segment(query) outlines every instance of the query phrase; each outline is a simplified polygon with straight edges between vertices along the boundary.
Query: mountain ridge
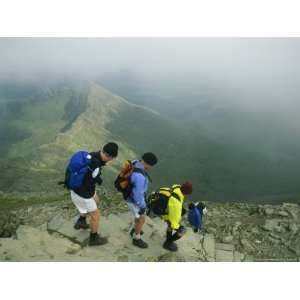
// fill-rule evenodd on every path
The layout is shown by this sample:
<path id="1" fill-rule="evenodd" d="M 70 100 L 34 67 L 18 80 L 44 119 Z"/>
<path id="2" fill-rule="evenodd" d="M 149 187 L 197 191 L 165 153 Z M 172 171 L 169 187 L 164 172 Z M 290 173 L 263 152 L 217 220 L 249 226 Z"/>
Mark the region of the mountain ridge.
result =
<path id="1" fill-rule="evenodd" d="M 267 158 L 257 151 L 255 145 L 250 149 L 237 148 L 219 143 L 206 134 L 202 126 L 184 128 L 180 118 L 171 118 L 141 105 L 134 104 L 110 91 L 96 83 L 90 83 L 77 87 L 63 86 L 58 89 L 46 89 L 37 93 L 41 98 L 33 95 L 24 101 L 17 119 L 12 118 L 11 122 L 30 132 L 30 136 L 10 145 L 9 159 L 0 158 L 0 166 L 2 170 L 0 188 L 5 193 L 14 192 L 26 193 L 44 191 L 50 193 L 60 193 L 56 182 L 63 179 L 66 165 L 71 154 L 77 150 L 96 151 L 107 142 L 114 141 L 120 145 L 119 158 L 103 170 L 104 186 L 114 192 L 113 182 L 123 160 L 139 158 L 144 152 L 153 151 L 159 158 L 159 164 L 150 172 L 154 181 L 150 189 L 190 180 L 194 182 L 194 200 L 235 201 L 261 201 L 270 202 L 299 201 L 300 194 L 299 187 L 296 187 L 297 173 L 287 170 L 271 156 Z M 12 108 L 14 112 L 19 102 L 13 102 Z M 293 172 L 293 178 L 289 178 Z"/>

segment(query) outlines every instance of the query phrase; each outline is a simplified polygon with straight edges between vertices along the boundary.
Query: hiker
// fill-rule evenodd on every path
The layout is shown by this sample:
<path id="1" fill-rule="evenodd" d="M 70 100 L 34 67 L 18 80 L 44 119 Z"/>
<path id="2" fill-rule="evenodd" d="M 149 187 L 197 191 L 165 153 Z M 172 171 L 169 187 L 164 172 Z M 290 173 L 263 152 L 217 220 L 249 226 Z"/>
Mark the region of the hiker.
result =
<path id="1" fill-rule="evenodd" d="M 147 171 L 156 164 L 158 160 L 155 154 L 149 152 L 142 155 L 142 160 L 136 160 L 132 162 L 128 161 L 125 162 L 120 174 L 117 178 L 115 182 L 115 187 L 122 193 L 125 200 L 129 209 L 132 213 L 134 218 L 134 228 L 130 231 L 130 235 L 132 238 L 132 243 L 136 246 L 142 248 L 147 248 L 148 244 L 142 240 L 141 235 L 143 234 L 142 229 L 145 222 L 145 218 L 146 204 L 145 197 L 148 189 L 148 185 L 150 178 Z"/>
<path id="2" fill-rule="evenodd" d="M 189 208 L 188 217 L 189 222 L 194 232 L 196 233 L 200 230 L 202 229 L 202 223 L 203 215 L 205 215 L 207 211 L 205 204 L 204 204 L 201 202 L 197 203 L 191 203 L 188 208 Z"/>
<path id="3" fill-rule="evenodd" d="M 118 144 L 110 142 L 105 145 L 102 150 L 95 152 L 87 153 L 89 152 L 80 151 L 74 154 L 71 159 L 66 174 L 66 185 L 70 191 L 72 201 L 80 213 L 80 216 L 73 227 L 77 230 L 82 229 L 86 229 L 90 228 L 89 246 L 103 245 L 107 243 L 107 237 L 101 237 L 98 233 L 98 228 L 100 216 L 100 212 L 97 206 L 100 202 L 100 198 L 96 192 L 96 184 L 102 185 L 101 170 L 109 161 L 111 161 L 118 156 Z M 90 222 L 90 227 L 87 223 L 86 218 L 89 214 Z"/>
<path id="4" fill-rule="evenodd" d="M 175 241 L 181 238 L 185 234 L 186 230 L 180 223 L 185 210 L 183 207 L 183 203 L 186 195 L 192 194 L 192 183 L 188 181 L 180 185 L 176 184 L 171 187 L 164 187 L 160 188 L 157 192 L 153 192 L 150 196 L 148 205 L 149 213 L 153 212 L 155 214 L 161 216 L 164 221 L 166 221 L 167 225 L 166 239 L 163 245 L 164 248 L 171 251 L 177 251 L 177 246 L 175 243 Z"/>

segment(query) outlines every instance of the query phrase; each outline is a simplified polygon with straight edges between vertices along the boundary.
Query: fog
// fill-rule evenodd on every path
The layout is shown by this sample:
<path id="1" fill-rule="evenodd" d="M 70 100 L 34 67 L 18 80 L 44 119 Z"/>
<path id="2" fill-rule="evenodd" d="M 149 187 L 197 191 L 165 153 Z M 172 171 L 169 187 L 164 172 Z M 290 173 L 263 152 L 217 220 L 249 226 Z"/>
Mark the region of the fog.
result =
<path id="1" fill-rule="evenodd" d="M 16 79 L 31 80 L 46 78 L 60 78 L 64 76 L 71 76 L 77 79 L 94 79 L 123 72 L 127 73 L 135 79 L 135 83 L 142 82 L 167 84 L 171 86 L 185 85 L 189 88 L 200 88 L 203 82 L 216 89 L 221 91 L 225 89 L 235 95 L 234 99 L 250 107 L 267 107 L 288 108 L 292 111 L 299 109 L 300 71 L 300 38 L 294 38 L 256 38 L 123 38 L 0 38 L 0 79 Z"/>
<path id="2" fill-rule="evenodd" d="M 240 198 L 256 195 L 299 195 L 300 145 L 300 98 L 300 38 L 257 39 L 241 38 L 101 38 L 96 39 L 28 38 L 0 38 L 0 150 L 6 155 L 22 141 L 36 134 L 31 123 L 31 106 L 22 120 L 22 107 L 48 101 L 54 95 L 61 101 L 60 92 L 68 89 L 55 89 L 69 84 L 75 96 L 86 90 L 86 82 L 94 81 L 130 101 L 147 106 L 157 111 L 158 124 L 150 124 L 140 118 L 136 131 L 118 129 L 128 128 L 137 113 L 136 106 L 123 107 L 107 128 L 113 136 L 124 136 L 127 144 L 142 148 L 145 144 L 162 145 L 157 136 L 168 136 L 171 146 L 162 147 L 161 151 L 177 160 L 167 160 L 172 176 L 194 176 L 194 181 L 203 182 L 202 192 L 213 191 L 224 195 L 238 189 Z M 85 110 L 77 110 L 78 102 L 72 97 L 62 109 L 70 115 L 74 107 L 77 115 Z M 58 117 L 55 110 L 48 113 L 55 121 Z M 25 105 L 18 105 L 27 98 Z M 43 128 L 44 123 L 37 123 Z M 139 139 L 134 134 L 144 138 Z"/>

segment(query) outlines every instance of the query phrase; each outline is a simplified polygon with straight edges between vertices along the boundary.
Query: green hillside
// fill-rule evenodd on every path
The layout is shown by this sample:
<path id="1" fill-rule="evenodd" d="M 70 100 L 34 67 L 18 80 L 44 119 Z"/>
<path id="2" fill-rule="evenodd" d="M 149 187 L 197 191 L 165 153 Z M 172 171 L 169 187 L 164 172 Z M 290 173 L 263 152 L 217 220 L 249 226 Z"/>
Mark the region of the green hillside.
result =
<path id="1" fill-rule="evenodd" d="M 299 181 L 300 171 L 300 145 L 297 110 L 293 111 L 285 110 L 284 104 L 278 113 L 274 113 L 280 109 L 274 107 L 280 102 L 275 94 L 252 95 L 252 97 L 269 97 L 274 106 L 264 107 L 245 106 L 243 102 L 251 104 L 251 95 L 241 89 L 232 89 L 219 86 L 212 86 L 204 77 L 201 82 L 185 81 L 161 81 L 154 80 L 150 83 L 141 78 L 129 76 L 126 72 L 121 78 L 117 76 L 100 80 L 112 90 L 136 104 L 142 104 L 156 110 L 166 118 L 175 122 L 182 131 L 188 132 L 188 145 L 184 160 L 188 166 L 187 175 L 198 182 L 201 196 L 208 197 L 212 200 L 221 199 L 247 201 L 251 200 L 256 201 L 281 202 L 285 199 L 291 201 L 300 201 L 300 186 Z"/>
<path id="2" fill-rule="evenodd" d="M 25 93 L 23 99 L 21 92 L 16 95 L 1 93 L 1 138 L 4 142 L 0 148 L 1 157 L 0 162 L 1 172 L 0 190 L 7 192 L 39 192 L 54 193 L 62 190 L 56 183 L 64 178 L 64 170 L 69 157 L 75 150 L 84 149 L 94 151 L 110 140 L 117 142 L 120 147 L 120 154 L 117 161 L 104 169 L 104 186 L 111 189 L 113 180 L 117 173 L 123 160 L 139 158 L 142 153 L 149 151 L 155 152 L 159 158 L 159 164 L 150 172 L 153 179 L 152 189 L 162 185 L 168 185 L 188 179 L 194 182 L 193 200 L 202 199 L 216 201 L 265 201 L 269 202 L 298 201 L 300 193 L 300 186 L 297 181 L 299 177 L 299 168 L 293 166 L 294 161 L 288 157 L 280 164 L 272 157 L 267 156 L 253 145 L 251 148 L 232 143 L 223 143 L 200 122 L 188 125 L 183 116 L 162 115 L 148 108 L 131 103 L 96 84 L 92 83 L 87 85 L 72 86 L 66 85 L 58 88 L 40 89 Z M 219 122 L 220 127 L 222 118 L 211 119 Z M 288 159 L 290 168 L 286 169 Z"/>
<path id="3" fill-rule="evenodd" d="M 8 136 L 6 145 L 1 150 L 5 152 L 0 161 L 2 168 L 6 171 L 1 175 L 0 190 L 5 191 L 18 191 L 22 192 L 35 191 L 52 191 L 58 189 L 56 181 L 63 179 L 64 169 L 71 153 L 80 149 L 96 150 L 109 139 L 109 134 L 104 127 L 109 117 L 109 110 L 114 108 L 117 103 L 111 104 L 104 90 L 95 86 L 91 86 L 86 89 L 77 90 L 73 88 L 67 88 L 47 93 L 43 100 L 30 97 L 21 101 L 15 100 L 14 105 L 21 103 L 21 111 L 18 116 L 10 109 L 6 115 L 7 124 L 16 131 L 3 130 L 3 135 Z M 16 138 L 16 132 L 20 128 L 28 134 L 20 139 Z M 12 140 L 11 136 L 15 139 L 12 143 L 7 143 Z"/>

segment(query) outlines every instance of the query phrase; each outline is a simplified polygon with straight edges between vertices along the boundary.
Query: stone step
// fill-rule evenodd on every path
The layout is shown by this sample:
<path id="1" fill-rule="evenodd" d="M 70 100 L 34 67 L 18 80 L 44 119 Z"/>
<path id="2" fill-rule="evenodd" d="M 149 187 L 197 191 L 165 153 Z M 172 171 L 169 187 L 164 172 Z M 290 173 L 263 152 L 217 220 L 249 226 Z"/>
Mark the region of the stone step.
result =
<path id="1" fill-rule="evenodd" d="M 244 260 L 245 256 L 245 255 L 237 251 L 234 251 L 234 257 L 233 261 L 236 262 L 242 262 Z"/>
<path id="2" fill-rule="evenodd" d="M 230 244 L 220 243 L 216 243 L 215 246 L 217 250 L 232 251 L 234 250 L 234 245 Z"/>
<path id="3" fill-rule="evenodd" d="M 0 240 L 0 260 L 27 261 L 130 261 L 134 262 L 143 261 L 165 261 L 169 259 L 173 261 L 240 261 L 244 260 L 243 254 L 234 251 L 234 246 L 230 244 L 220 243 L 216 243 L 215 238 L 213 234 L 204 234 L 194 233 L 191 228 L 187 228 L 186 236 L 176 242 L 178 246 L 178 251 L 176 255 L 171 254 L 162 247 L 166 237 L 166 225 L 164 221 L 159 218 L 152 218 L 146 217 L 146 221 L 143 229 L 144 233 L 143 238 L 148 244 L 150 248 L 144 249 L 140 249 L 133 245 L 129 232 L 133 225 L 133 219 L 131 213 L 123 213 L 121 214 L 113 214 L 101 217 L 99 228 L 101 235 L 108 236 L 108 243 L 102 246 L 88 247 L 89 230 L 76 230 L 73 228 L 76 218 L 72 220 L 66 220 L 61 216 L 57 216 L 47 223 L 47 226 L 42 226 L 38 229 L 27 226 L 20 226 L 17 232 L 17 239 L 8 239 L 5 242 L 6 247 L 2 247 L 2 243 Z M 10 254 L 8 258 L 6 252 Z"/>
<path id="4" fill-rule="evenodd" d="M 67 221 L 62 219 L 62 218 L 57 217 L 53 219 L 47 224 L 47 228 L 49 232 L 56 232 L 60 234 L 74 243 L 76 243 L 82 246 L 86 244 L 87 240 L 89 237 L 89 230 L 75 230 L 74 227 L 74 221 Z"/>
<path id="5" fill-rule="evenodd" d="M 203 246 L 204 250 L 205 250 L 208 261 L 215 261 L 216 256 L 215 243 L 215 239 L 213 234 L 206 234 L 204 235 Z"/>
<path id="6" fill-rule="evenodd" d="M 216 252 L 216 261 L 219 262 L 233 262 L 234 260 L 234 245 L 230 244 L 222 243 L 217 243 L 215 244 Z"/>
<path id="7" fill-rule="evenodd" d="M 18 227 L 17 234 L 17 239 L 6 239 L 5 243 L 1 243 L 2 245 L 0 249 L 3 253 L 7 252 L 7 256 L 14 261 L 74 261 L 74 255 L 80 251 L 81 247 L 73 243 L 66 239 L 60 238 L 55 237 L 51 235 L 46 231 L 42 231 L 38 229 L 28 226 L 22 226 Z M 1 256 L 0 260 L 2 260 Z"/>
<path id="8" fill-rule="evenodd" d="M 222 250 L 220 249 L 216 249 L 216 261 L 219 262 L 233 262 L 234 258 L 234 256 L 233 251 Z"/>

